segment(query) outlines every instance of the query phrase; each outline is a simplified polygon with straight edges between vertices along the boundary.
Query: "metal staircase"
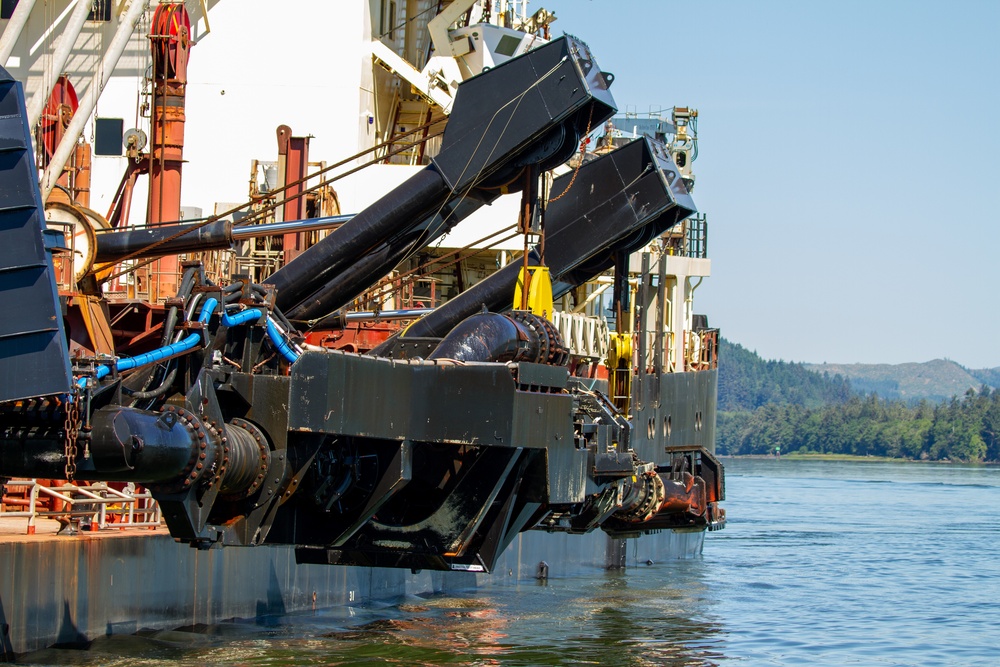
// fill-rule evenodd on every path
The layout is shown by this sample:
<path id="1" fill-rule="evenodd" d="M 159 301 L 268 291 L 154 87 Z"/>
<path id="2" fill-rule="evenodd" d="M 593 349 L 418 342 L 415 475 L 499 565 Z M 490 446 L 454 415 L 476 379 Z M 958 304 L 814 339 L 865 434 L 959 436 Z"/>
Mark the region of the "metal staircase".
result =
<path id="1" fill-rule="evenodd" d="M 428 124 L 432 118 L 434 107 L 424 100 L 418 98 L 408 100 L 400 98 L 395 106 L 395 113 L 392 125 L 392 133 L 389 146 L 387 150 L 390 156 L 386 158 L 386 163 L 391 164 L 420 165 L 425 163 L 425 144 L 421 143 L 404 148 L 403 147 L 427 137 L 429 128 L 425 127 L 423 131 L 415 134 L 405 134 L 416 128 Z M 404 149 L 393 155 L 392 152 L 400 148 Z"/>

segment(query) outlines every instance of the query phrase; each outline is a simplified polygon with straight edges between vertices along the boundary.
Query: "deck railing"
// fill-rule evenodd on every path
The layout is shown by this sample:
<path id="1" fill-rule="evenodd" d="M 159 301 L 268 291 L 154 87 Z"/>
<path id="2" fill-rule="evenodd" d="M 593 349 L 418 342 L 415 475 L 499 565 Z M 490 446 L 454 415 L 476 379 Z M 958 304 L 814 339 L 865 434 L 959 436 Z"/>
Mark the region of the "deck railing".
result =
<path id="1" fill-rule="evenodd" d="M 130 483 L 120 490 L 105 483 L 78 485 L 66 482 L 59 486 L 48 486 L 35 479 L 25 480 L 11 480 L 5 484 L 5 493 L 0 511 L 0 517 L 27 517 L 26 534 L 35 534 L 38 518 L 59 519 L 77 526 L 89 520 L 89 530 L 112 528 L 155 528 L 161 525 L 160 508 L 148 490 L 139 491 Z M 21 507 L 24 509 L 9 509 L 13 507 Z"/>

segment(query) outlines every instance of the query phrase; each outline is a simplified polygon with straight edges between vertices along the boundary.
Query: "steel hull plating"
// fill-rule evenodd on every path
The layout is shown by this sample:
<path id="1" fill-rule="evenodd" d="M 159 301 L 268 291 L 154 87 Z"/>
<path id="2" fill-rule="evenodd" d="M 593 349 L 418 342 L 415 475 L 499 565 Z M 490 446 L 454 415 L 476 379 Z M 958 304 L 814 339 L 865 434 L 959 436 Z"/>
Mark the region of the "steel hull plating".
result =
<path id="1" fill-rule="evenodd" d="M 424 571 L 415 573 L 398 569 L 296 565 L 293 547 L 224 548 L 200 551 L 175 543 L 166 533 L 62 537 L 0 542 L 0 561 L 9 564 L 0 583 L 0 622 L 3 628 L 2 649 L 5 658 L 53 645 L 78 645 L 108 634 L 130 634 L 143 629 L 166 629 L 238 618 L 249 619 L 405 596 L 477 587 L 524 584 L 535 579 L 540 561 L 547 563 L 549 578 L 583 575 L 616 566 L 623 555 L 627 566 L 700 555 L 704 533 L 664 532 L 634 540 L 613 540 L 600 532 L 581 537 L 532 531 L 520 534 L 500 560 L 493 574 Z"/>

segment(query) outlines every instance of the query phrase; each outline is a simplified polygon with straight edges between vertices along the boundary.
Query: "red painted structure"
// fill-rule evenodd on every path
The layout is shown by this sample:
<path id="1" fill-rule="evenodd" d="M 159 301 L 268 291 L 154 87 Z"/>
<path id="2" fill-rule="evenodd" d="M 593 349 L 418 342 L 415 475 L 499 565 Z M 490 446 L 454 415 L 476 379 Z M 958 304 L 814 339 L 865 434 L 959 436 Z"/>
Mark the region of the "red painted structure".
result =
<path id="1" fill-rule="evenodd" d="M 282 207 L 282 221 L 289 222 L 307 218 L 306 197 L 301 195 L 306 186 L 304 180 L 308 172 L 309 144 L 309 137 L 294 137 L 290 126 L 282 125 L 277 128 L 279 164 L 283 166 L 284 183 L 287 187 L 284 192 L 285 202 Z M 283 234 L 284 263 L 286 264 L 294 259 L 306 249 L 306 233 Z"/>
<path id="2" fill-rule="evenodd" d="M 182 4 L 159 4 L 153 16 L 150 33 L 153 68 L 153 96 L 149 164 L 150 181 L 147 220 L 150 225 L 179 221 L 185 120 L 185 100 L 191 28 L 190 19 Z M 178 258 L 166 257 L 154 263 L 150 291 L 151 300 L 172 296 L 177 292 L 178 274 Z"/>

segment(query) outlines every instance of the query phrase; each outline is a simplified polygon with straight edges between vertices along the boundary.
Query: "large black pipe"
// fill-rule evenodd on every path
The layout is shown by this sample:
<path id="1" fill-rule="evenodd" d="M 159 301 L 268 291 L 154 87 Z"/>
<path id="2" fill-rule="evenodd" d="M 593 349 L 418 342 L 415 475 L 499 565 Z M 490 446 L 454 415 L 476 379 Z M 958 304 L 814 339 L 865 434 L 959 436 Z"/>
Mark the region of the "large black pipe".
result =
<path id="1" fill-rule="evenodd" d="M 523 311 L 511 314 L 480 313 L 467 318 L 449 332 L 429 356 L 428 360 L 450 359 L 462 362 L 524 362 L 563 365 L 568 361 L 569 356 L 557 331 L 541 317 Z"/>
<path id="2" fill-rule="evenodd" d="M 391 236 L 400 232 L 429 216 L 446 203 L 451 192 L 444 179 L 433 166 L 428 166 L 361 212 L 350 221 L 311 247 L 266 280 L 277 288 L 277 305 L 284 311 L 289 311 Z"/>
<path id="3" fill-rule="evenodd" d="M 646 139 L 640 139 L 582 165 L 576 175 L 566 174 L 556 179 L 552 187 L 556 199 L 550 203 L 546 213 L 546 262 L 553 280 L 553 296 L 558 299 L 573 289 L 612 267 L 615 253 L 635 251 L 696 210 L 679 176 L 679 171 L 668 153 Z M 462 320 L 485 307 L 488 311 L 503 311 L 511 308 L 521 262 L 515 262 L 480 282 L 411 325 L 403 332 L 403 337 L 442 337 Z M 373 355 L 388 354 L 396 342 L 392 339 L 372 350 Z M 529 261 L 532 265 L 539 262 L 538 249 L 532 249 Z"/>
<path id="4" fill-rule="evenodd" d="M 96 240 L 95 261 L 99 263 L 117 262 L 126 257 L 152 257 L 232 247 L 232 222 L 221 220 L 206 225 L 200 224 L 184 224 L 134 228 L 97 234 Z"/>
<path id="5" fill-rule="evenodd" d="M 78 440 L 73 479 L 91 481 L 120 481 L 183 488 L 204 480 L 210 482 L 225 468 L 224 490 L 231 493 L 250 487 L 261 468 L 259 448 L 252 435 L 240 427 L 228 424 L 224 434 L 217 432 L 194 414 L 174 408 L 158 413 L 121 406 L 111 406 L 96 410 L 91 414 L 89 436 Z M 15 416 L 7 414 L 0 445 L 0 470 L 5 477 L 66 478 L 65 431 L 58 422 L 45 425 L 27 415 L 19 427 Z"/>
<path id="6" fill-rule="evenodd" d="M 567 159 L 588 126 L 595 127 L 614 113 L 614 102 L 607 88 L 611 78 L 599 70 L 586 45 L 570 37 L 564 37 L 510 60 L 460 84 L 440 151 L 431 164 L 266 280 L 278 288 L 277 305 L 282 311 L 326 315 L 333 303 L 391 270 L 400 257 L 413 248 L 412 244 L 380 249 L 389 240 L 427 224 L 449 201 L 469 196 L 473 189 L 497 189 L 516 179 L 525 165 L 538 164 L 548 168 Z M 379 260 L 372 260 L 341 288 L 335 282 L 352 265 L 374 251 L 383 255 Z M 335 298 L 315 296 L 329 289 L 341 294 Z"/>
<path id="7" fill-rule="evenodd" d="M 349 303 L 410 255 L 434 241 L 472 213 L 499 196 L 476 192 L 456 203 L 448 204 L 421 224 L 402 234 L 398 234 L 348 266 L 315 292 L 285 313 L 291 320 L 302 321 L 322 318 L 336 309 Z"/>
<path id="8" fill-rule="evenodd" d="M 176 481 L 199 453 L 199 429 L 176 418 L 120 406 L 97 409 L 91 417 L 91 429 L 88 446 L 90 458 L 77 460 L 75 478 L 83 480 L 118 481 L 133 481 L 149 484 Z M 21 429 L 5 429 L 6 436 L 0 444 L 0 459 L 4 476 L 65 478 L 65 445 L 62 431 L 26 427 Z M 82 439 L 78 444 L 79 453 L 83 451 L 85 443 Z"/>
<path id="9" fill-rule="evenodd" d="M 234 227 L 228 220 L 221 220 L 211 223 L 185 223 L 99 232 L 97 236 L 95 261 L 99 263 L 117 262 L 126 257 L 148 258 L 188 252 L 197 252 L 230 248 L 237 242 L 252 238 L 327 229 L 338 226 L 352 219 L 354 215 L 342 215 L 278 223 Z"/>

